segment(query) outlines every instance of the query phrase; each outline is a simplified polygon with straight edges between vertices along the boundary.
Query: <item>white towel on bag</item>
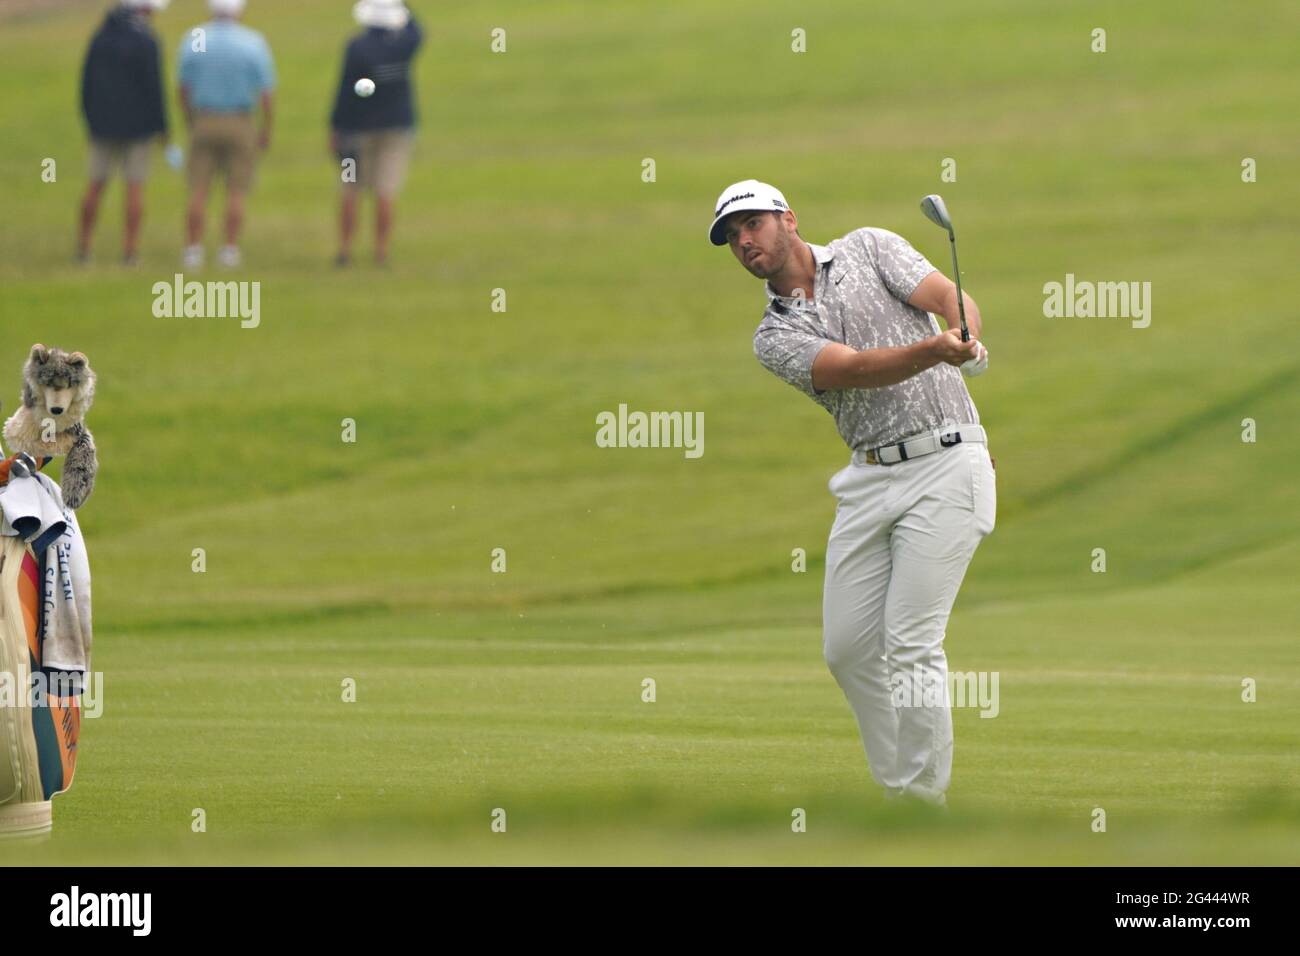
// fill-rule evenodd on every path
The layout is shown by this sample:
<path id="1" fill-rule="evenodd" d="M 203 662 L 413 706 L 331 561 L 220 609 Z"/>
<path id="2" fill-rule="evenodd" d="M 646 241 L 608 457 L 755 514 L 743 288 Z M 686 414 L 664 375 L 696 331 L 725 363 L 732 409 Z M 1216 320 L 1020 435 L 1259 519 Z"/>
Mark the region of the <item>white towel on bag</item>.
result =
<path id="1" fill-rule="evenodd" d="M 34 548 L 44 547 L 45 563 L 43 593 L 42 668 L 71 672 L 80 676 L 73 684 L 74 692 L 81 693 L 85 674 L 89 672 L 92 640 L 91 609 L 91 580 L 88 555 L 75 512 L 65 507 L 58 484 L 41 472 L 17 477 L 11 473 L 9 482 L 0 492 L 0 507 L 3 511 L 0 534 L 15 535 L 32 544 Z"/>

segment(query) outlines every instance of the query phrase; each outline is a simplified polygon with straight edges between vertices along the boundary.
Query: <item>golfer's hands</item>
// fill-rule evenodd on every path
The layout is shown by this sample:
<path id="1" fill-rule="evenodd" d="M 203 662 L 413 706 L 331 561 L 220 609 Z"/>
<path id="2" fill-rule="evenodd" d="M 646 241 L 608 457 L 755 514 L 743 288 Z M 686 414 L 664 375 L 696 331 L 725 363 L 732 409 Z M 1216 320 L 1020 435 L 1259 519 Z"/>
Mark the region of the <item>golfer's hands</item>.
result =
<path id="1" fill-rule="evenodd" d="M 988 369 L 988 349 L 981 344 L 977 342 L 978 348 L 977 353 L 977 357 L 967 361 L 960 366 L 961 371 L 966 377 L 971 378 L 978 376 Z"/>
<path id="2" fill-rule="evenodd" d="M 960 366 L 967 361 L 978 358 L 979 343 L 973 339 L 967 342 L 962 342 L 960 328 L 946 329 L 943 333 L 932 338 L 934 353 L 941 362 L 956 366 Z"/>

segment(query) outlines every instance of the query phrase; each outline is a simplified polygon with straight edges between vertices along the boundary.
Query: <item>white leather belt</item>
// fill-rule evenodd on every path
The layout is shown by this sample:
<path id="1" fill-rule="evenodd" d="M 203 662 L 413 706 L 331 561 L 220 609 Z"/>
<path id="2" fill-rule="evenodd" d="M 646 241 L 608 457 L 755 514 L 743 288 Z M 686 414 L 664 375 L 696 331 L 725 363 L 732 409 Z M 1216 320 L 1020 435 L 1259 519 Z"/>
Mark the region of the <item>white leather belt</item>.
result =
<path id="1" fill-rule="evenodd" d="M 852 457 L 853 464 L 874 464 L 891 465 L 933 453 L 964 442 L 987 443 L 986 434 L 982 426 L 974 423 L 948 426 L 909 437 L 899 442 L 874 448 L 855 450 Z"/>

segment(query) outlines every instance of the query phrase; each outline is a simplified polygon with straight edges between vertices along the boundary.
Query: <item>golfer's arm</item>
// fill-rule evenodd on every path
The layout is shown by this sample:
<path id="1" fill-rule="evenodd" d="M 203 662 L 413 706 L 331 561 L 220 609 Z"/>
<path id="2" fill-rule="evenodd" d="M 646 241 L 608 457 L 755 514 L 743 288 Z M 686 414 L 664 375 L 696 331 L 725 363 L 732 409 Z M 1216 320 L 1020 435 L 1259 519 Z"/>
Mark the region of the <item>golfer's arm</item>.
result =
<path id="1" fill-rule="evenodd" d="M 932 367 L 941 361 L 936 349 L 937 336 L 924 339 L 905 347 L 878 348 L 859 351 L 840 343 L 832 343 L 822 348 L 812 366 L 813 387 L 820 391 L 854 388 L 876 388 L 896 384 Z"/>
<path id="2" fill-rule="evenodd" d="M 921 281 L 908 299 L 908 304 L 925 311 L 942 315 L 948 328 L 959 328 L 960 322 L 956 284 L 938 271 L 933 271 Z M 967 324 L 972 339 L 981 339 L 982 323 L 978 308 L 971 296 L 963 291 Z"/>

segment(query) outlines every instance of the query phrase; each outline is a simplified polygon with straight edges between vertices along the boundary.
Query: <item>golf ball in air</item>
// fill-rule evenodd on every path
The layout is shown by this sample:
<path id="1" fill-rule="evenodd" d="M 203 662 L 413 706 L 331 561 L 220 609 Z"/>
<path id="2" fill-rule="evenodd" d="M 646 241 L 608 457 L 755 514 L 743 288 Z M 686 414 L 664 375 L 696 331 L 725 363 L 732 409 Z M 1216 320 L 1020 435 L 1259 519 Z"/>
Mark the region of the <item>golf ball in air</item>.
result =
<path id="1" fill-rule="evenodd" d="M 368 78 L 361 78 L 355 84 L 354 89 L 357 95 L 363 97 L 368 97 L 374 93 L 376 87 L 374 81 Z"/>

